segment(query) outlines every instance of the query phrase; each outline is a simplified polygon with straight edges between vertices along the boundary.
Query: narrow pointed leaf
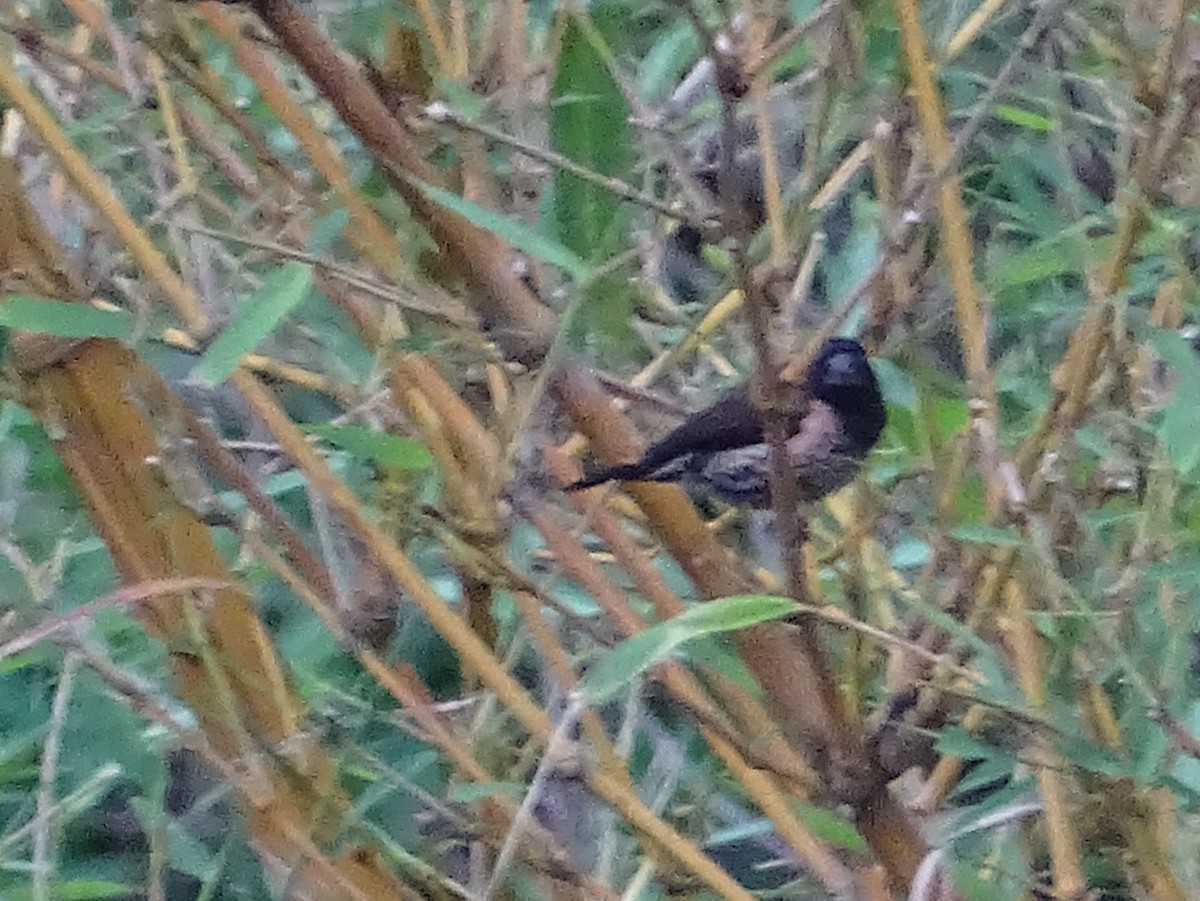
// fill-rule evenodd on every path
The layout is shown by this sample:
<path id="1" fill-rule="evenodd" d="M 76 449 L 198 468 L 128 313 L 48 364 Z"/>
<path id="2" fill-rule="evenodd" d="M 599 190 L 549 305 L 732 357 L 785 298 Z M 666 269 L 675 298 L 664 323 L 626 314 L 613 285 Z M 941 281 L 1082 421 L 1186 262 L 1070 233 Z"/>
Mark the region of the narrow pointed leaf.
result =
<path id="1" fill-rule="evenodd" d="M 86 338 L 91 337 L 129 340 L 133 333 L 134 317 L 128 311 L 99 309 L 88 304 L 11 294 L 0 303 L 0 325 L 69 338 Z"/>
<path id="2" fill-rule="evenodd" d="M 414 179 L 413 184 L 431 200 L 449 210 L 462 216 L 477 226 L 500 237 L 528 255 L 565 271 L 576 281 L 586 281 L 588 277 L 588 266 L 577 254 L 562 244 L 534 230 L 526 224 L 502 215 L 453 193 Z"/>
<path id="3" fill-rule="evenodd" d="M 593 703 L 602 701 L 618 692 L 648 668 L 670 657 L 688 640 L 709 634 L 733 631 L 787 615 L 795 610 L 795 603 L 784 597 L 760 595 L 747 595 L 714 600 L 688 610 L 622 642 L 589 671 L 581 684 L 581 690 Z"/>
<path id="4" fill-rule="evenodd" d="M 212 388 L 224 381 L 237 366 L 241 358 L 252 351 L 307 297 L 312 286 L 312 267 L 302 264 L 292 263 L 284 266 L 267 278 L 261 288 L 243 302 L 233 319 L 211 345 L 190 374 L 189 380 Z"/>
<path id="5" fill-rule="evenodd" d="M 415 440 L 402 436 L 393 435 L 358 426 L 336 426 L 326 425 L 305 425 L 305 431 L 317 435 L 327 442 L 359 459 L 372 461 L 382 466 L 403 469 L 422 469 L 432 465 L 432 456 L 428 449 Z"/>

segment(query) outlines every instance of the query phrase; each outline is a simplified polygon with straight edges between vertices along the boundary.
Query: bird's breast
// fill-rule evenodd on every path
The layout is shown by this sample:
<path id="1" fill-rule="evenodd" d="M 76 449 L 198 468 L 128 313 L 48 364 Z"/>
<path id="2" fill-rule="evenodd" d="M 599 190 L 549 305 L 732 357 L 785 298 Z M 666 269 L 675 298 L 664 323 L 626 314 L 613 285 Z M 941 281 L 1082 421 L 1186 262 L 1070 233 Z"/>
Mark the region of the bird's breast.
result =
<path id="1" fill-rule="evenodd" d="M 799 432 L 786 442 L 789 471 L 796 481 L 799 500 L 807 502 L 815 501 L 843 487 L 855 478 L 866 454 L 847 438 L 836 417 L 821 405 L 815 405 Z M 764 508 L 771 506 L 770 475 L 770 446 L 765 442 L 723 451 L 703 457 L 695 456 L 689 469 L 694 480 L 723 500 L 737 506 Z"/>

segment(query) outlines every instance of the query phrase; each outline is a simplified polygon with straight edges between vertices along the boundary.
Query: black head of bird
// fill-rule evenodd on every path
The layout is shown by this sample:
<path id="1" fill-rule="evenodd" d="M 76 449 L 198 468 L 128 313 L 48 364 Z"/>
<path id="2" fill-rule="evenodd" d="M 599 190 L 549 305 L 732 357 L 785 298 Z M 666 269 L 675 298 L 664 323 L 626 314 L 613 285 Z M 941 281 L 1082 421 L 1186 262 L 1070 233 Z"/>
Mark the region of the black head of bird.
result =
<path id="1" fill-rule="evenodd" d="M 788 437 L 785 444 L 789 471 L 794 474 L 801 500 L 814 501 L 851 482 L 884 428 L 886 413 L 880 389 L 862 346 L 852 339 L 834 338 L 826 342 L 807 370 L 804 391 L 799 396 L 796 409 L 788 415 Z M 683 481 L 697 484 L 736 506 L 770 507 L 770 455 L 762 415 L 745 384 L 726 393 L 713 405 L 690 416 L 681 425 L 646 450 L 639 462 L 602 469 L 568 487 L 574 491 L 614 480 L 637 481 Z"/>
<path id="2" fill-rule="evenodd" d="M 845 338 L 832 338 L 826 342 L 807 370 L 805 383 L 808 396 L 812 399 L 829 405 L 844 421 L 854 440 L 870 449 L 877 441 L 886 423 L 886 411 L 880 388 L 862 345 L 856 340 Z"/>

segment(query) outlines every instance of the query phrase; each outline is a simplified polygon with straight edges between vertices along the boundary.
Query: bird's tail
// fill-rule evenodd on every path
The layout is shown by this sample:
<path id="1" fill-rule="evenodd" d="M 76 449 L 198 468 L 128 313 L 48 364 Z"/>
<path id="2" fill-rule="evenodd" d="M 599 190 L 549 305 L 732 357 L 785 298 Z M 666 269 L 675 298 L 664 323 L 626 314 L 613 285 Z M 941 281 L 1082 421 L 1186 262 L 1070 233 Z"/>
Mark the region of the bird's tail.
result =
<path id="1" fill-rule="evenodd" d="M 625 465 L 602 469 L 565 487 L 565 491 L 572 492 L 591 488 L 613 480 L 635 480 L 644 478 L 638 465 Z"/>
<path id="2" fill-rule="evenodd" d="M 660 467 L 649 470 L 642 461 L 639 463 L 608 467 L 591 474 L 566 487 L 565 491 L 572 492 L 587 489 L 611 481 L 635 481 L 664 482 L 677 481 L 682 473 L 679 467 Z"/>

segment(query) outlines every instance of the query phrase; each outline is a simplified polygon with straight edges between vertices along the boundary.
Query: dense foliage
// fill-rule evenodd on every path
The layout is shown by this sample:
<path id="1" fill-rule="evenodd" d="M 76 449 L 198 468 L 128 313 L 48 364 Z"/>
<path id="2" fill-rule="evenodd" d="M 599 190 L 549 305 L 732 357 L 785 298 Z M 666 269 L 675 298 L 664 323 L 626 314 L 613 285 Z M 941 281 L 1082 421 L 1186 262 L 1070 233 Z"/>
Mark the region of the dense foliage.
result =
<path id="1" fill-rule="evenodd" d="M 1200 803 L 1200 444 L 1196 208 L 1200 22 L 1186 3 L 708 2 L 293 4 L 288 3 L 65 3 L 6 7 L 0 193 L 4 399 L 0 419 L 0 899 L 467 898 L 1200 898 L 1195 819 Z M 773 437 L 795 376 L 828 334 L 861 336 L 887 398 L 888 426 L 856 483 L 812 508 L 777 490 L 773 517 L 751 516 L 664 484 L 562 492 L 592 461 L 623 462 L 729 386 L 752 377 Z"/>

